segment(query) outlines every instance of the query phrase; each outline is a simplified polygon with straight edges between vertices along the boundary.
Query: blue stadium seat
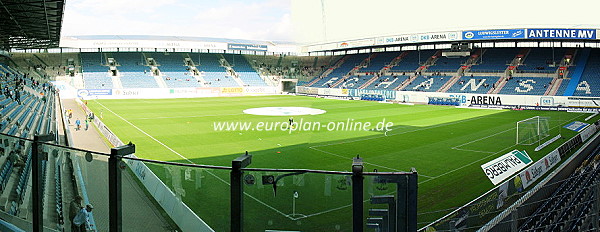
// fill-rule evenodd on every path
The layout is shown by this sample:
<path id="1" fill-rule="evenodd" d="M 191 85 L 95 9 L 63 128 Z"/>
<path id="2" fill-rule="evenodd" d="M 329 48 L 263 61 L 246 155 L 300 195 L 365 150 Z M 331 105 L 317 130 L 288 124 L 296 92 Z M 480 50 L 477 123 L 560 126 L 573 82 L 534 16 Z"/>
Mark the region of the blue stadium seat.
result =
<path id="1" fill-rule="evenodd" d="M 445 92 L 452 93 L 466 93 L 485 94 L 489 91 L 500 78 L 499 76 L 462 76 Z"/>
<path id="2" fill-rule="evenodd" d="M 431 92 L 435 92 L 439 90 L 451 77 L 452 76 L 422 76 L 418 77 L 413 81 L 409 85 L 402 89 L 404 91 L 416 91 Z"/>
<path id="3" fill-rule="evenodd" d="M 550 84 L 553 78 L 543 77 L 515 77 L 508 81 L 500 91 L 499 94 L 524 95 L 543 95 L 546 91 Z"/>

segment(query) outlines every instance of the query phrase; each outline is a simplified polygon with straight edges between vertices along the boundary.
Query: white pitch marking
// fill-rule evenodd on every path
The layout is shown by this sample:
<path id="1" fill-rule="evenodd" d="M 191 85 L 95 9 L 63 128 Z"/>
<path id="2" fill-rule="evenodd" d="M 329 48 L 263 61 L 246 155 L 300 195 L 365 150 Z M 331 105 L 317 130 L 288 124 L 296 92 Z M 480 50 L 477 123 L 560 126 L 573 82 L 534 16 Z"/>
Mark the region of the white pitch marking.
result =
<path id="1" fill-rule="evenodd" d="M 176 151 L 171 148 L 158 140 L 130 122 L 116 113 L 111 110 L 99 102 L 97 103 L 99 104 L 110 112 L 124 121 L 159 144 L 166 148 L 175 154 L 179 156 L 187 161 L 192 164 L 196 164 Z M 288 218 L 293 219 L 290 216 L 261 201 L 259 200 L 255 197 L 245 192 L 243 194 L 253 199 L 259 203 Z M 224 183 L 230 186 L 230 183 L 229 183 L 211 172 L 212 171 L 206 170 L 206 172 L 207 172 L 214 177 Z"/>
<path id="2" fill-rule="evenodd" d="M 156 119 L 164 119 L 183 118 L 190 118 L 209 117 L 215 117 L 222 116 L 239 115 L 243 115 L 243 113 L 239 113 L 237 114 L 230 114 L 212 115 L 205 115 L 187 116 L 177 116 L 161 117 L 143 118 L 132 118 L 132 120 L 139 120 Z"/>

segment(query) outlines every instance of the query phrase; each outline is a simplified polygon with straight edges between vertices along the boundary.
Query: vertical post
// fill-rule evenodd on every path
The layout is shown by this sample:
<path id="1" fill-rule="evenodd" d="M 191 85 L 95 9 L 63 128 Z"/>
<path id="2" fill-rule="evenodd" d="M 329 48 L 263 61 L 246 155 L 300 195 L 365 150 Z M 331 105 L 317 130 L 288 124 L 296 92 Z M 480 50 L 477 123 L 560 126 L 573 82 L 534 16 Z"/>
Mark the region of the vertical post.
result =
<path id="1" fill-rule="evenodd" d="M 593 204 L 592 208 L 594 213 L 593 214 L 591 217 L 592 217 L 592 225 L 594 230 L 598 231 L 600 228 L 599 222 L 600 218 L 600 185 L 596 184 L 594 187 L 593 200 Z"/>
<path id="2" fill-rule="evenodd" d="M 519 207 L 515 208 L 513 212 L 512 212 L 510 216 L 511 216 L 510 223 L 511 228 L 510 231 L 519 231 L 518 228 L 518 208 Z"/>
<path id="3" fill-rule="evenodd" d="M 363 232 L 363 215 L 364 211 L 363 200 L 364 195 L 363 188 L 364 181 L 363 172 L 363 163 L 362 159 L 358 156 L 353 159 L 352 168 L 352 194 L 353 216 L 353 232 Z"/>
<path id="4" fill-rule="evenodd" d="M 230 223 L 232 232 L 239 232 L 243 231 L 243 185 L 242 181 L 243 177 L 243 171 L 240 169 L 247 167 L 251 162 L 251 157 L 246 150 L 246 154 L 241 156 L 237 158 L 232 161 L 232 169 L 230 175 L 230 213 L 231 221 Z"/>
<path id="5" fill-rule="evenodd" d="M 42 155 L 39 148 L 40 142 L 52 141 L 54 138 L 54 134 L 48 134 L 44 135 L 35 135 L 34 137 L 32 151 L 32 192 L 33 210 L 32 208 L 33 216 L 33 232 L 43 232 L 43 209 L 42 196 L 43 192 L 42 185 L 42 176 L 41 163 L 43 159 Z"/>
<path id="6" fill-rule="evenodd" d="M 110 156 L 108 160 L 108 178 L 109 184 L 108 188 L 109 192 L 109 231 L 114 232 L 122 232 L 122 198 L 121 171 L 119 165 L 122 157 L 126 155 L 133 154 L 135 151 L 135 145 L 131 144 L 120 146 L 121 147 L 112 148 Z"/>
<path id="7" fill-rule="evenodd" d="M 407 231 L 417 231 L 417 209 L 418 179 L 418 175 L 416 169 L 412 168 L 411 173 L 408 177 L 407 202 L 407 221 L 406 223 L 407 227 Z"/>

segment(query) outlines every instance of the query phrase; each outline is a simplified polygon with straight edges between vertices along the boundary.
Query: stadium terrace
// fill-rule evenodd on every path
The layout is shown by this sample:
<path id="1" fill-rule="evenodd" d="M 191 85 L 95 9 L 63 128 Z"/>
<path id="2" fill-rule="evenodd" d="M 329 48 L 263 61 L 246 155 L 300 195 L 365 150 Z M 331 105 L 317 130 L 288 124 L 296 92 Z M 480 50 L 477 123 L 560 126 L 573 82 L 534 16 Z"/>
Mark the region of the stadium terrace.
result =
<path id="1" fill-rule="evenodd" d="M 136 35 L 60 36 L 64 0 L 26 2 L 0 1 L 0 30 L 0 231 L 309 231 L 600 231 L 598 215 L 600 164 L 600 40 L 597 28 L 521 27 L 412 32 L 341 40 L 324 40 L 313 43 L 201 37 Z"/>

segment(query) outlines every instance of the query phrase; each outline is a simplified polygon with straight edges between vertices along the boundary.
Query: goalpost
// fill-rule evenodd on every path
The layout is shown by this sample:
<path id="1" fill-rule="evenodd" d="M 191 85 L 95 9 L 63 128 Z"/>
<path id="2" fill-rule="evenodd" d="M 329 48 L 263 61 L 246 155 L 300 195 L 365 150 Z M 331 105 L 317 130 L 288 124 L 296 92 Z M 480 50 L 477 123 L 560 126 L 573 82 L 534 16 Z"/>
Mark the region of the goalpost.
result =
<path id="1" fill-rule="evenodd" d="M 525 145 L 531 145 L 535 143 L 540 141 L 549 135 L 549 126 L 548 119 L 549 118 L 545 117 L 536 116 L 534 117 L 519 121 L 516 124 L 517 129 L 516 140 L 516 144 Z"/>

